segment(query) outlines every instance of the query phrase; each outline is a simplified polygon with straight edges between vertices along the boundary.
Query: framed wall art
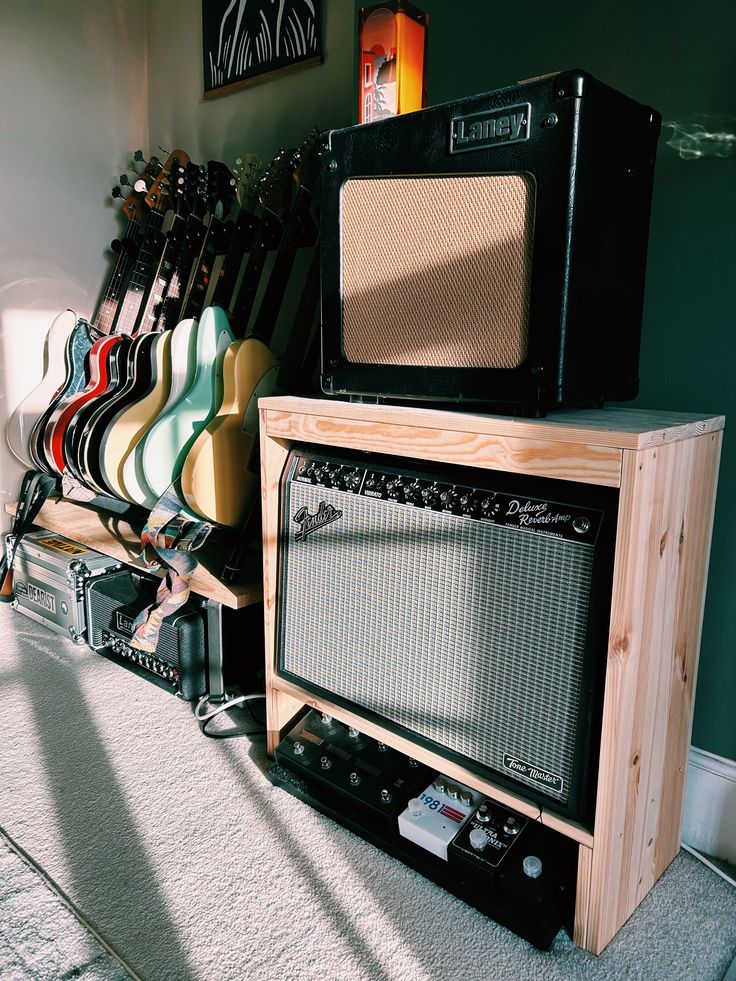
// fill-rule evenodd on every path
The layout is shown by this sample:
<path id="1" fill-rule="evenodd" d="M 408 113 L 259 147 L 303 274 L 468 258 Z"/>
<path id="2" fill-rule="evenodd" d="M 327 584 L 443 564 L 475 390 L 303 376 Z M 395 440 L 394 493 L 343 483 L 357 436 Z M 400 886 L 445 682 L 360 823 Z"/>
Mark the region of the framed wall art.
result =
<path id="1" fill-rule="evenodd" d="M 321 37 L 321 0 L 202 0 L 202 13 L 204 99 L 210 99 L 295 70 L 321 64 L 323 60 Z"/>

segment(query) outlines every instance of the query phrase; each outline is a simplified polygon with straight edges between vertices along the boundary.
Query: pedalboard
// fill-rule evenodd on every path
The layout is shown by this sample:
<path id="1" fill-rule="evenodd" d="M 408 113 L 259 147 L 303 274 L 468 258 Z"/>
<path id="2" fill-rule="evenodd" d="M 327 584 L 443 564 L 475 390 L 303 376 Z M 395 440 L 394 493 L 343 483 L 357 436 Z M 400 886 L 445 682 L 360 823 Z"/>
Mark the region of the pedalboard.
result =
<path id="1" fill-rule="evenodd" d="M 481 793 L 314 709 L 301 716 L 275 750 L 275 761 L 267 772 L 270 781 L 406 864 L 541 949 L 548 949 L 560 928 L 573 926 L 578 844 L 544 825 L 486 797 Z"/>

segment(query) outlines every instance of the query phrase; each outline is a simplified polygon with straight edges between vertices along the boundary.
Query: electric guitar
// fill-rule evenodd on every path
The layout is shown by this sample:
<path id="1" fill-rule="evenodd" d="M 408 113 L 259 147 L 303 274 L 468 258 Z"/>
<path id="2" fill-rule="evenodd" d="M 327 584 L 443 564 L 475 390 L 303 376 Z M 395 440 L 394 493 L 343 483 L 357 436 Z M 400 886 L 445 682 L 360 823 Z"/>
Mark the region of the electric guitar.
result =
<path id="1" fill-rule="evenodd" d="M 159 416 L 164 415 L 193 382 L 196 366 L 196 339 L 197 321 L 191 318 L 180 321 L 170 335 L 170 385 L 164 390 L 161 373 L 157 373 L 156 383 L 149 396 L 130 408 L 127 415 L 119 421 L 134 432 L 124 450 L 115 476 L 110 472 L 112 468 L 105 464 L 105 473 L 111 483 L 118 477 L 118 488 L 124 498 L 143 506 L 153 506 L 157 498 L 146 484 L 141 462 L 142 448 L 149 430 Z M 236 166 L 240 168 L 235 171 L 235 194 L 240 208 L 229 248 L 217 279 L 215 296 L 229 297 L 228 291 L 242 263 L 242 251 L 248 244 L 247 226 L 255 227 L 256 220 L 248 210 L 257 195 L 260 161 L 247 153 Z M 200 245 L 204 236 L 204 226 L 199 223 Z M 112 431 L 108 437 L 108 442 L 116 438 Z M 197 272 L 203 275 L 200 263 Z"/>
<path id="2" fill-rule="evenodd" d="M 285 224 L 281 242 L 259 309 L 252 335 L 233 344 L 226 354 L 223 366 L 223 401 L 214 418 L 197 437 L 187 455 L 181 473 L 182 496 L 193 512 L 213 522 L 234 527 L 242 526 L 251 510 L 260 484 L 260 474 L 251 464 L 258 438 L 258 398 L 273 394 L 278 372 L 278 362 L 269 347 L 298 245 L 316 242 L 316 227 L 310 213 L 312 187 L 318 171 L 317 141 L 319 134 L 315 129 L 290 159 L 297 191 L 293 206 Z"/>
<path id="3" fill-rule="evenodd" d="M 116 316 L 112 333 L 95 341 L 89 351 L 89 372 L 87 384 L 76 394 L 59 402 L 44 428 L 43 445 L 45 456 L 53 472 L 62 475 L 66 467 L 65 449 L 74 460 L 75 441 L 83 430 L 87 415 L 84 409 L 90 402 L 120 385 L 125 363 L 125 354 L 131 342 L 131 337 L 122 335 L 118 330 L 129 322 L 132 306 L 127 310 L 122 320 L 120 314 L 130 293 L 137 293 L 141 290 L 140 277 L 134 276 L 135 268 L 131 274 L 132 280 Z M 146 204 L 153 210 L 160 211 L 165 201 L 165 185 L 169 170 L 174 159 L 189 159 L 182 151 L 176 151 L 162 168 L 145 197 Z M 135 265 L 148 261 L 149 248 L 139 250 Z M 67 430 L 71 424 L 72 428 L 67 439 Z"/>
<path id="4" fill-rule="evenodd" d="M 92 331 L 85 321 L 78 322 L 75 312 L 67 310 L 55 319 L 46 337 L 44 356 L 45 371 L 40 383 L 15 409 L 6 426 L 6 439 L 12 452 L 29 469 L 50 470 L 38 446 L 38 432 L 59 399 L 72 394 L 82 386 L 86 356 L 93 341 Z M 127 221 L 126 233 L 122 241 L 115 242 L 118 257 L 110 273 L 107 284 L 93 320 L 94 327 L 103 332 L 107 327 L 109 312 L 118 303 L 119 286 L 131 261 L 131 255 L 143 216 L 140 192 L 132 189 L 122 209 Z M 157 167 L 157 162 L 150 161 L 138 179 L 145 182 Z M 119 187 L 113 190 L 114 199 L 123 195 Z"/>

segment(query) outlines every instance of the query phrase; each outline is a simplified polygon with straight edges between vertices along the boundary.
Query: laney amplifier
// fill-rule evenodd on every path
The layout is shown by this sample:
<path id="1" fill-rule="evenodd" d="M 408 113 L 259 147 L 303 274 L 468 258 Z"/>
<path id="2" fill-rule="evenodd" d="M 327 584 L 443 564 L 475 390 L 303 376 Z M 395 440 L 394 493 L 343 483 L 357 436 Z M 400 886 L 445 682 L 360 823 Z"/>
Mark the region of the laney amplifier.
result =
<path id="1" fill-rule="evenodd" d="M 87 612 L 89 628 L 89 644 L 93 649 L 123 660 L 139 671 L 153 678 L 182 698 L 190 700 L 205 694 L 206 687 L 205 614 L 202 607 L 191 601 L 163 621 L 156 650 L 153 655 L 130 647 L 134 620 L 143 609 L 154 601 L 158 581 L 150 577 L 141 576 L 128 569 L 91 583 L 87 590 Z"/>
<path id="2" fill-rule="evenodd" d="M 644 281 L 655 155 L 661 120 L 659 113 L 576 69 L 427 109 L 323 134 L 321 150 L 322 388 L 328 394 L 486 404 L 535 415 L 562 405 L 592 405 L 636 397 Z"/>
<path id="3" fill-rule="evenodd" d="M 84 596 L 86 583 L 120 566 L 119 562 L 60 535 L 38 530 L 25 535 L 16 550 L 13 563 L 14 593 L 13 608 L 55 631 L 69 637 L 76 643 L 83 643 L 87 629 Z M 6 536 L 6 547 L 12 548 L 12 536 Z"/>
<path id="4" fill-rule="evenodd" d="M 595 781 L 617 505 L 616 490 L 548 479 L 403 461 L 310 448 L 291 451 L 282 480 L 279 591 L 278 674 L 311 692 L 328 698 L 575 820 L 589 819 Z"/>

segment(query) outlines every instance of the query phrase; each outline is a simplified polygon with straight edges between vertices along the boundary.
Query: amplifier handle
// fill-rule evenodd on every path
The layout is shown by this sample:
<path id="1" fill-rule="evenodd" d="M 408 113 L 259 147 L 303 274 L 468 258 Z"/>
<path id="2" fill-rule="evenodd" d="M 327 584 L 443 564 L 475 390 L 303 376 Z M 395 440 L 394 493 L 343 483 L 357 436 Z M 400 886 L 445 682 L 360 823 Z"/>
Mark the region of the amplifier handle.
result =
<path id="1" fill-rule="evenodd" d="M 222 618 L 222 604 L 209 597 L 206 604 L 207 612 L 207 665 L 209 702 L 214 703 L 225 701 L 225 689 L 223 667 Z"/>

